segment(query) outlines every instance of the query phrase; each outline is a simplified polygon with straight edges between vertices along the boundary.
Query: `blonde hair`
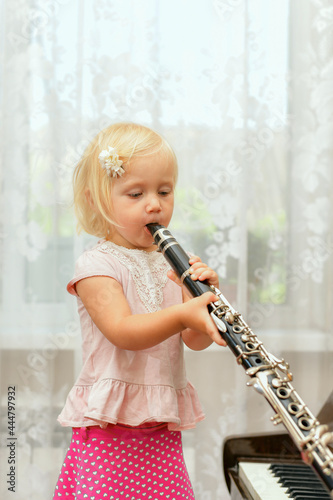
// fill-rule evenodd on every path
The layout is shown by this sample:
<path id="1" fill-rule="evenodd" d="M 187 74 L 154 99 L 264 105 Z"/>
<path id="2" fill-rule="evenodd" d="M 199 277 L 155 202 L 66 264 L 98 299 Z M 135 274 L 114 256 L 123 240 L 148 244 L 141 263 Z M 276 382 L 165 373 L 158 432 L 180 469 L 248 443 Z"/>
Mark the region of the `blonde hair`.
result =
<path id="1" fill-rule="evenodd" d="M 112 191 L 113 179 L 108 176 L 105 170 L 101 168 L 98 157 L 101 151 L 111 146 L 115 148 L 126 172 L 126 164 L 132 159 L 148 155 L 161 154 L 174 163 L 175 179 L 176 183 L 178 170 L 176 157 L 172 149 L 165 139 L 157 133 L 147 127 L 133 123 L 118 123 L 101 130 L 86 149 L 80 161 L 76 166 L 73 177 L 74 207 L 78 222 L 78 231 L 83 230 L 98 237 L 108 237 L 110 227 L 118 225 L 112 215 Z"/>

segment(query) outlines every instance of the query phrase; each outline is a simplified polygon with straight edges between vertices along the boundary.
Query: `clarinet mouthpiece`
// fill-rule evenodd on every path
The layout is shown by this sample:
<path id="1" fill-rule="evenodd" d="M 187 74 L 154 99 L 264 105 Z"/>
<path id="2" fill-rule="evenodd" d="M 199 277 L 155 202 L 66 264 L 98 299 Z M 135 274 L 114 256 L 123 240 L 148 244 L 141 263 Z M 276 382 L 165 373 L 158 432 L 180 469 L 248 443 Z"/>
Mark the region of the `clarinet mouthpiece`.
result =
<path id="1" fill-rule="evenodd" d="M 164 228 L 165 227 L 157 223 L 150 223 L 146 225 L 146 226 L 150 232 L 153 237 L 154 233 L 160 229 Z"/>

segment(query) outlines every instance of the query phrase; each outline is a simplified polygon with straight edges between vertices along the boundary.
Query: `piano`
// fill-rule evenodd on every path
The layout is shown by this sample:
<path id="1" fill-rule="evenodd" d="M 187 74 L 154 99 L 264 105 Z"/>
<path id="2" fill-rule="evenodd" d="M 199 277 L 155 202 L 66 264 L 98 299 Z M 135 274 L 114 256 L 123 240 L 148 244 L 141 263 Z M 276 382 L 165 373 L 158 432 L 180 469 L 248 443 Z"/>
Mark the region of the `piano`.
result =
<path id="1" fill-rule="evenodd" d="M 305 500 L 332 500 L 333 496 L 331 496 L 319 477 L 310 465 L 305 464 L 302 460 L 298 449 L 287 432 L 269 433 L 252 435 L 230 436 L 223 442 L 223 467 L 225 480 L 232 500 L 282 500 L 286 499 Z M 320 423 L 328 425 L 330 431 L 333 432 L 333 390 L 317 417 Z"/>

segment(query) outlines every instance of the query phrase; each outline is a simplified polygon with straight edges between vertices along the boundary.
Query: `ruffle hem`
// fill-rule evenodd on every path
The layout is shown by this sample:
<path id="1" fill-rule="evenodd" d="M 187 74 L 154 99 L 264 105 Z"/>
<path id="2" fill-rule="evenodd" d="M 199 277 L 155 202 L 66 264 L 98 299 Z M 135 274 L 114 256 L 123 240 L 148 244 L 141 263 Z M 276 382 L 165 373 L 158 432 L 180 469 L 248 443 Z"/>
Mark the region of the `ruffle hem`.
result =
<path id="1" fill-rule="evenodd" d="M 104 379 L 93 385 L 75 385 L 68 395 L 65 406 L 58 418 L 60 425 L 74 427 L 85 427 L 95 425 L 105 427 L 109 424 L 115 424 L 120 423 L 131 426 L 136 427 L 147 422 L 167 422 L 169 430 L 179 431 L 192 428 L 205 417 L 202 410 L 196 391 L 189 381 L 183 389 L 175 389 L 169 386 L 153 385 L 140 385 L 112 379 Z"/>

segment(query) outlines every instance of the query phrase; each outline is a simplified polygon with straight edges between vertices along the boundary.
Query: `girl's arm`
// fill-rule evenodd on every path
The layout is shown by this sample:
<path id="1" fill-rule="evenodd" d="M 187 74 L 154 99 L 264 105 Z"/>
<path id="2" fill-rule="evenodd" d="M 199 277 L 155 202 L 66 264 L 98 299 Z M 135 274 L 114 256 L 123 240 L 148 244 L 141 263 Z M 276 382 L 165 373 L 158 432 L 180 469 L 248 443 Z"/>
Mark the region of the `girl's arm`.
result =
<path id="1" fill-rule="evenodd" d="M 216 342 L 216 340 L 200 331 L 200 330 L 195 324 L 193 328 L 188 328 L 182 331 L 182 337 L 186 345 L 193 350 L 202 350 L 208 347 L 214 341 L 220 345 L 227 345 L 220 336 L 220 342 Z M 188 262 L 191 264 L 190 273 L 192 279 L 202 281 L 206 280 L 209 284 L 219 288 L 219 282 L 217 273 L 205 264 L 201 262 L 201 259 L 197 256 L 192 256 Z M 181 282 L 174 271 L 169 271 L 168 274 L 169 278 L 176 282 L 177 284 L 181 285 Z M 183 285 L 183 302 L 185 303 L 192 300 L 187 290 Z"/>
<path id="2" fill-rule="evenodd" d="M 98 276 L 83 279 L 76 284 L 76 290 L 91 318 L 101 332 L 115 345 L 123 349 L 136 350 L 145 349 L 156 345 L 182 330 L 198 330 L 205 338 L 209 337 L 209 343 L 214 341 L 221 345 L 225 345 L 212 319 L 209 315 L 207 308 L 207 304 L 217 299 L 213 293 L 208 292 L 198 297 L 185 302 L 153 313 L 139 314 L 133 315 L 121 286 L 117 281 L 111 278 Z"/>

